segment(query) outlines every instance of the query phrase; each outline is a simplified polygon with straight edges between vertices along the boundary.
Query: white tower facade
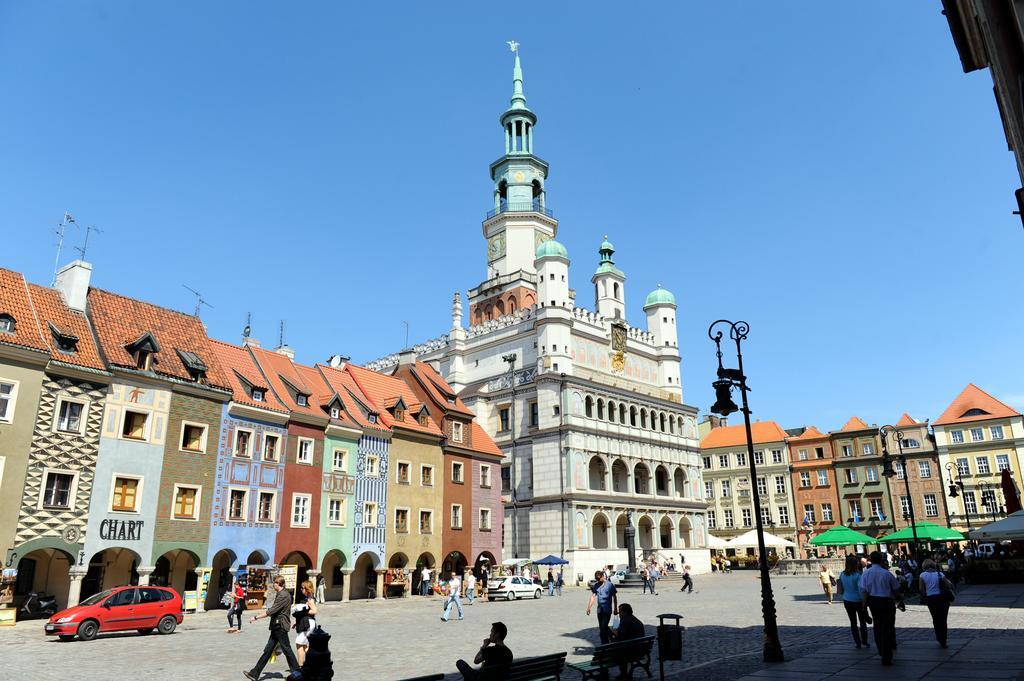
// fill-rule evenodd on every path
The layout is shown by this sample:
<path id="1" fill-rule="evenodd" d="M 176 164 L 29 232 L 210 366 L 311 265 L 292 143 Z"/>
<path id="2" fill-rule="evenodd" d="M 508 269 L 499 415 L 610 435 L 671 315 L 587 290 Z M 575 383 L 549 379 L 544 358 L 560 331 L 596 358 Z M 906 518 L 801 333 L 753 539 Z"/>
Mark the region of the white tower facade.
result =
<path id="1" fill-rule="evenodd" d="M 625 302 L 625 274 L 615 266 L 613 258 L 614 248 L 606 235 L 599 249 L 600 261 L 598 268 L 591 280 L 595 287 L 595 306 L 599 314 L 606 318 L 625 320 L 626 316 Z"/>

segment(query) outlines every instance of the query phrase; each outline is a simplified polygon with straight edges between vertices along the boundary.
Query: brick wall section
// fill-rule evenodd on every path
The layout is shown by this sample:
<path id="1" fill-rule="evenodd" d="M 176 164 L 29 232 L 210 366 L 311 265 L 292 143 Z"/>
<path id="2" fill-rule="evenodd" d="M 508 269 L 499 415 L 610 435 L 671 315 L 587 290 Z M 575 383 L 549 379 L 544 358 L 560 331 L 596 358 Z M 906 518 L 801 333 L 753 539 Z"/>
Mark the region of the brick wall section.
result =
<path id="1" fill-rule="evenodd" d="M 474 517 L 477 512 L 473 505 L 474 463 L 470 456 L 445 449 L 443 458 L 444 462 L 444 480 L 442 542 L 442 552 L 445 557 L 454 551 L 460 552 L 471 567 L 474 560 L 472 541 L 472 532 Z M 457 530 L 451 526 L 451 511 L 454 504 L 461 505 L 461 527 Z M 454 461 L 462 464 L 462 483 L 457 483 L 452 480 L 452 470 Z"/>
<path id="2" fill-rule="evenodd" d="M 207 542 L 209 537 L 210 517 L 215 486 L 218 443 L 222 402 L 173 392 L 171 402 L 161 477 L 154 537 L 154 541 Z M 174 484 L 185 484 L 202 486 L 198 521 L 172 520 Z M 204 424 L 207 428 L 206 435 L 205 452 L 181 451 L 182 425 L 184 421 Z"/>
<path id="3" fill-rule="evenodd" d="M 311 563 L 316 560 L 319 540 L 320 510 L 322 483 L 324 439 L 324 430 L 294 422 L 289 422 L 288 427 L 287 458 L 285 462 L 284 493 L 280 503 L 280 530 L 277 537 L 275 562 L 281 562 L 289 553 L 296 551 L 304 553 L 310 560 L 310 567 L 318 567 Z M 294 493 L 310 494 L 310 515 L 308 528 L 295 528 L 291 527 L 292 513 L 292 497 Z M 314 439 L 314 452 L 312 465 L 300 464 L 296 463 L 299 438 Z"/>

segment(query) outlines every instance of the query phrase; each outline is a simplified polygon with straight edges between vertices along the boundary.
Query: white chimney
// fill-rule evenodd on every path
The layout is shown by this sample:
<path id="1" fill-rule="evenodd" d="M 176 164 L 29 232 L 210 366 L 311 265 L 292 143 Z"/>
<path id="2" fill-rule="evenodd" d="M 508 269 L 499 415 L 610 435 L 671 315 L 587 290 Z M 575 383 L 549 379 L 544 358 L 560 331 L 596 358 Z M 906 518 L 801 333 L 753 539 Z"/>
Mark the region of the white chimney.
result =
<path id="1" fill-rule="evenodd" d="M 400 351 L 399 356 L 399 365 L 411 365 L 415 363 L 416 359 L 416 353 L 414 349 L 411 348 L 407 348 Z"/>
<path id="2" fill-rule="evenodd" d="M 56 275 L 55 287 L 62 295 L 69 308 L 81 312 L 85 312 L 87 303 L 87 294 L 89 289 L 92 271 L 92 264 L 79 259 L 75 260 L 61 268 Z"/>
<path id="3" fill-rule="evenodd" d="M 289 346 L 285 345 L 281 345 L 273 351 L 277 353 L 285 356 L 292 360 L 295 358 L 295 353 L 294 349 Z"/>

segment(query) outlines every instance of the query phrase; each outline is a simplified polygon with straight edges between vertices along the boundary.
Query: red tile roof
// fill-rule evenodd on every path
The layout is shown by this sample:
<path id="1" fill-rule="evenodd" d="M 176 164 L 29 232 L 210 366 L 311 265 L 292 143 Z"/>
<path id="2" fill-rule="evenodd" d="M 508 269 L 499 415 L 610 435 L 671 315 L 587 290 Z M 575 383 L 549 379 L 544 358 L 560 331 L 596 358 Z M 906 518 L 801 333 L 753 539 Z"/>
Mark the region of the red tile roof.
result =
<path id="1" fill-rule="evenodd" d="M 870 426 L 857 416 L 853 416 L 838 432 L 856 431 L 865 430 L 870 430 L 873 428 Z"/>
<path id="2" fill-rule="evenodd" d="M 897 422 L 895 426 L 899 427 L 917 425 L 917 421 L 911 417 L 905 412 Z"/>
<path id="3" fill-rule="evenodd" d="M 932 425 L 943 425 L 979 421 L 1016 416 L 1021 416 L 1021 414 L 1004 403 L 993 397 L 972 383 L 967 385 L 951 404 Z M 967 412 L 977 410 L 983 413 L 967 416 Z"/>
<path id="4" fill-rule="evenodd" d="M 312 390 L 322 416 L 329 417 L 334 424 L 356 428 L 359 425 L 354 416 L 350 415 L 349 411 L 343 399 L 341 399 L 341 407 L 338 419 L 330 417 L 329 406 L 336 396 L 336 392 L 318 369 L 296 364 L 296 368 L 306 385 Z"/>
<path id="5" fill-rule="evenodd" d="M 358 426 L 386 431 L 390 430 L 379 417 L 376 423 L 370 423 L 360 405 L 377 412 L 378 408 L 372 404 L 370 398 L 363 394 L 359 387 L 347 371 L 347 367 L 341 368 L 318 364 L 317 368 L 330 387 L 340 398 L 344 404 L 347 415 L 353 419 Z"/>
<path id="6" fill-rule="evenodd" d="M 788 438 L 788 442 L 804 441 L 825 439 L 829 436 L 822 432 L 813 425 L 807 427 L 803 433 L 798 436 Z"/>
<path id="7" fill-rule="evenodd" d="M 712 429 L 700 443 L 701 448 L 705 449 L 746 445 L 746 437 L 745 426 L 741 425 L 727 426 Z M 775 421 L 760 421 L 752 424 L 751 429 L 754 443 L 784 442 L 787 436 L 785 432 Z"/>
<path id="8" fill-rule="evenodd" d="M 135 360 L 126 347 L 148 332 L 153 335 L 161 349 L 154 354 L 153 373 L 179 379 L 188 382 L 194 382 L 177 350 L 195 353 L 208 368 L 206 375 L 207 382 L 212 386 L 230 390 L 230 384 L 227 376 L 220 366 L 201 322 L 197 317 L 95 288 L 90 288 L 88 295 L 88 307 L 91 320 L 98 336 L 103 354 L 110 365 L 135 369 Z"/>
<path id="9" fill-rule="evenodd" d="M 409 386 L 400 379 L 348 364 L 345 369 L 352 376 L 360 390 L 378 409 L 382 420 L 393 428 L 401 428 L 440 436 L 442 432 L 434 420 L 428 414 L 425 426 L 419 423 L 416 416 L 422 403 Z M 399 397 L 401 395 L 407 406 L 407 412 L 403 421 L 398 421 L 382 406 L 387 400 Z"/>
<path id="10" fill-rule="evenodd" d="M 327 415 L 320 407 L 318 400 L 320 391 L 316 391 L 305 384 L 294 364 L 289 357 L 276 352 L 254 347 L 249 348 L 257 364 L 282 403 L 292 412 L 326 419 Z M 298 405 L 289 385 L 308 395 L 307 406 Z"/>
<path id="11" fill-rule="evenodd" d="M 13 334 L 0 331 L 0 344 L 11 345 L 49 353 L 50 349 L 44 340 L 32 303 L 27 284 L 22 274 L 5 269 L 0 268 L 0 314 L 10 315 L 15 320 L 15 330 Z"/>
<path id="12" fill-rule="evenodd" d="M 29 291 L 43 335 L 50 349 L 52 359 L 64 363 L 101 371 L 105 371 L 106 367 L 95 340 L 92 328 L 86 315 L 69 309 L 59 291 L 29 283 Z M 69 354 L 60 352 L 49 327 L 50 323 L 59 333 L 77 338 L 77 352 Z"/>
<path id="13" fill-rule="evenodd" d="M 269 388 L 268 382 L 259 371 L 249 353 L 245 348 L 236 346 L 220 341 L 211 339 L 211 346 L 221 366 L 225 369 L 232 392 L 232 398 L 234 402 L 248 406 L 285 413 L 289 413 L 287 409 Z M 265 390 L 264 402 L 256 402 L 251 399 L 250 391 L 242 379 L 252 385 Z"/>

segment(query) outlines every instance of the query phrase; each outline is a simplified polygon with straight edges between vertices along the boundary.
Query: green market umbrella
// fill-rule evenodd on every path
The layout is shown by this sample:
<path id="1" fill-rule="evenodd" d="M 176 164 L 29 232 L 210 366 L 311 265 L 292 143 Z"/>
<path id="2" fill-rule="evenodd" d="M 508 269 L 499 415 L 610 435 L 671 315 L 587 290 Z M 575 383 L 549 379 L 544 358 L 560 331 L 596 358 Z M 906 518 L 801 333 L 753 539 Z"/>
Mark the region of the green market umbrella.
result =
<path id="1" fill-rule="evenodd" d="M 956 541 L 965 541 L 964 535 L 958 531 L 928 522 L 917 522 L 915 526 L 918 541 L 931 541 L 935 542 Z M 914 541 L 914 531 L 912 527 L 907 527 L 882 538 L 878 541 L 885 543 L 910 543 Z"/>
<path id="2" fill-rule="evenodd" d="M 871 537 L 851 529 L 844 526 L 837 526 L 811 538 L 810 544 L 816 546 L 852 546 L 860 544 L 874 544 L 878 541 Z"/>

